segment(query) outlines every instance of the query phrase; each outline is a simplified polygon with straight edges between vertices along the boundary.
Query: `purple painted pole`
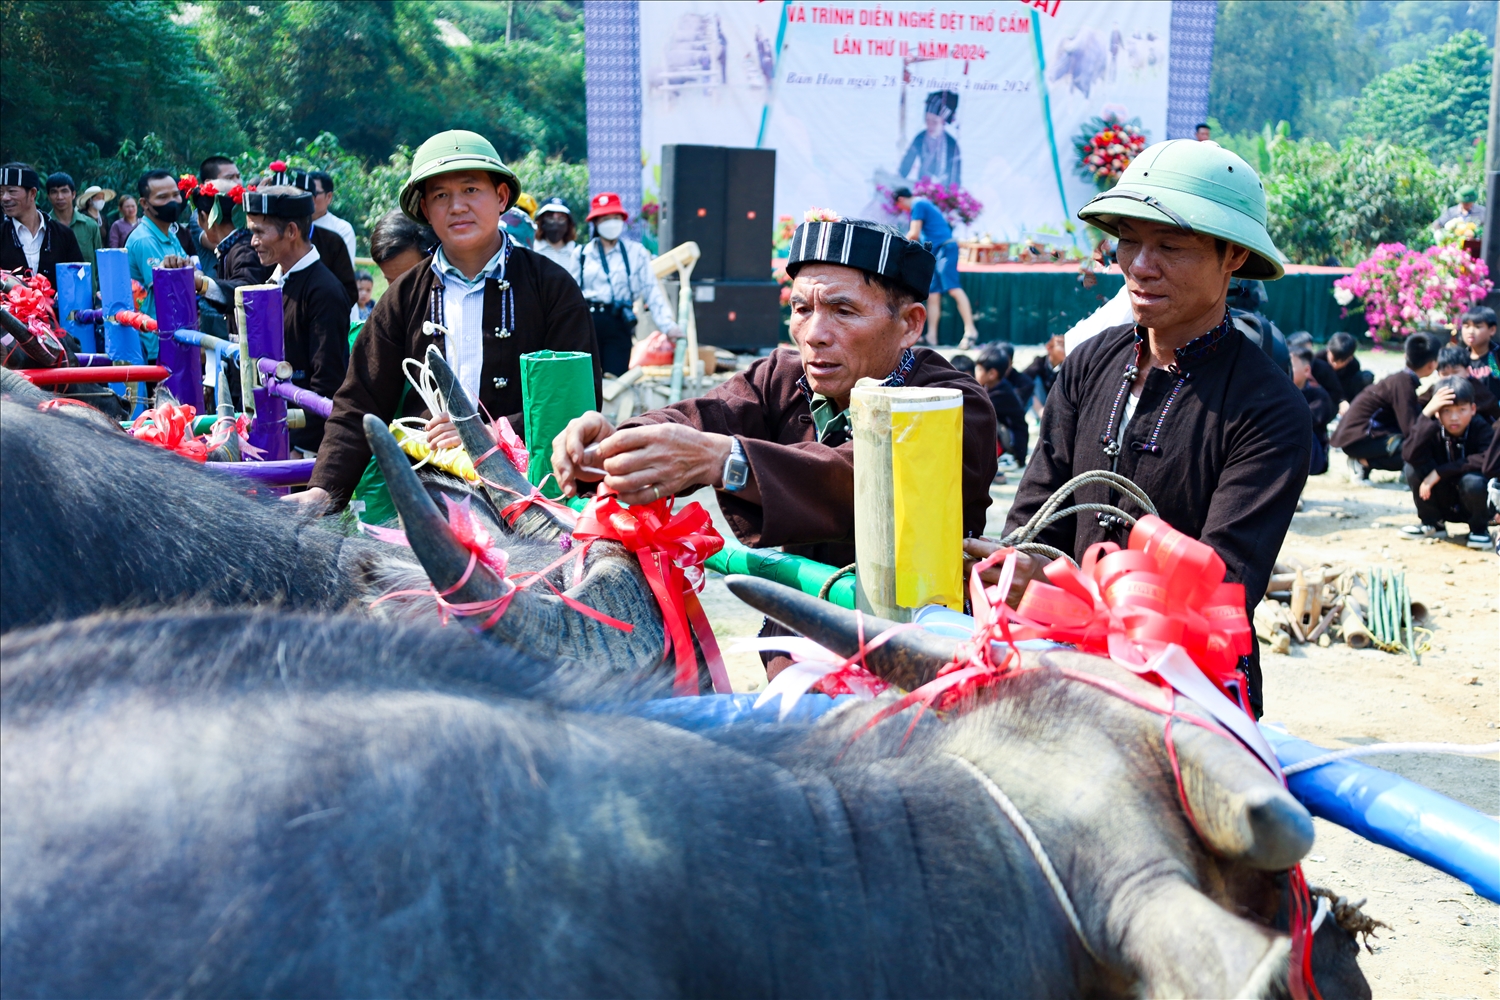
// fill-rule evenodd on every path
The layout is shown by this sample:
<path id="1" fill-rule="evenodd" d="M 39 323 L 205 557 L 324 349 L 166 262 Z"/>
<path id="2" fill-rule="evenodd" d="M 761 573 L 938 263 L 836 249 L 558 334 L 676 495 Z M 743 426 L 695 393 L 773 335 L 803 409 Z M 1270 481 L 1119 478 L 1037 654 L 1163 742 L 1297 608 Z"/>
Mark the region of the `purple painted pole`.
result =
<path id="1" fill-rule="evenodd" d="M 199 410 L 203 408 L 203 375 L 201 349 L 197 346 L 179 343 L 172 338 L 170 331 L 185 327 L 196 327 L 198 317 L 193 267 L 169 269 L 152 269 L 158 328 L 166 334 L 159 338 L 159 363 L 173 373 L 163 383 L 179 403 L 190 405 Z"/>
<path id="2" fill-rule="evenodd" d="M 79 367 L 111 366 L 113 363 L 112 359 L 106 354 L 94 353 L 82 353 L 77 355 Z"/>
<path id="3" fill-rule="evenodd" d="M 209 470 L 234 476 L 254 480 L 266 486 L 283 487 L 304 485 L 308 482 L 315 462 L 314 458 L 270 462 L 253 461 L 241 462 L 208 462 L 204 465 Z"/>
<path id="4" fill-rule="evenodd" d="M 280 287 L 241 288 L 245 319 L 245 364 L 251 359 L 284 360 L 283 302 Z M 263 450 L 267 461 L 279 461 L 288 459 L 290 445 L 286 423 L 286 403 L 263 388 L 254 388 L 253 393 L 253 416 L 248 436 L 252 445 Z"/>
<path id="5" fill-rule="evenodd" d="M 264 377 L 266 389 L 275 396 L 292 403 L 325 419 L 330 418 L 333 403 L 331 399 L 277 378 L 277 367 L 286 363 L 264 358 L 260 358 L 257 362 L 257 367 Z"/>

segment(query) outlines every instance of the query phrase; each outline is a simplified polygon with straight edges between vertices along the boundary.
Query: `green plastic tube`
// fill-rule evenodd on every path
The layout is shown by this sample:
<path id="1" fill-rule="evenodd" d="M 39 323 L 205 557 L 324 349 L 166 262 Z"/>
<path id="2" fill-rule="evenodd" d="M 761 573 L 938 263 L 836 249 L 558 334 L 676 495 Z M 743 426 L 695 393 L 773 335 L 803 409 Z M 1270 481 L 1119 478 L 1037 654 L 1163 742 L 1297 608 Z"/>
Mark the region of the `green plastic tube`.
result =
<path id="1" fill-rule="evenodd" d="M 553 438 L 572 420 L 596 407 L 593 376 L 593 357 L 585 352 L 557 352 L 546 350 L 520 355 L 524 425 L 529 456 L 528 479 L 534 485 L 540 485 L 551 471 L 551 450 Z M 550 479 L 543 489 L 543 494 L 555 500 L 561 492 Z"/>
<path id="2" fill-rule="evenodd" d="M 771 549 L 752 549 L 727 540 L 725 547 L 705 562 L 708 568 L 723 574 L 744 574 L 775 581 L 817 597 L 823 586 L 838 568 L 803 557 Z M 854 607 L 855 581 L 852 574 L 840 578 L 830 589 L 828 600 L 837 606 L 849 609 Z"/>

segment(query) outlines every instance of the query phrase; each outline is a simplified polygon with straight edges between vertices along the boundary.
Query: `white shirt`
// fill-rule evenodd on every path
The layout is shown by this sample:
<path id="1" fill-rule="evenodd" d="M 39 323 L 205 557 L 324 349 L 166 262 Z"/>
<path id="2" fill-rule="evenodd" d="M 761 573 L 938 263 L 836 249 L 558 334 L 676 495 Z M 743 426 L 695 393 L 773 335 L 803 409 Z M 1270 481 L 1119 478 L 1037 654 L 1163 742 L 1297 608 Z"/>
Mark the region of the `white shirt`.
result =
<path id="1" fill-rule="evenodd" d="M 544 240 L 538 239 L 533 248 L 536 253 L 558 264 L 577 280 L 578 274 L 578 257 L 580 246 L 575 243 L 568 243 L 559 248 L 555 248 Z"/>
<path id="2" fill-rule="evenodd" d="M 603 303 L 619 302 L 627 304 L 644 298 L 658 327 L 665 332 L 677 327 L 675 310 L 668 301 L 651 269 L 652 255 L 638 242 L 621 238 L 607 256 L 608 272 L 600 265 L 602 244 L 595 239 L 581 249 L 583 265 L 581 287 L 586 300 Z M 570 270 L 576 279 L 579 273 L 576 261 Z M 629 251 L 628 280 L 624 256 L 625 251 Z"/>
<path id="3" fill-rule="evenodd" d="M 351 224 L 329 212 L 313 221 L 315 226 L 326 228 L 340 236 L 346 245 L 349 253 L 351 267 L 355 264 L 356 250 L 355 231 Z"/>
<path id="4" fill-rule="evenodd" d="M 28 267 L 34 275 L 38 270 L 40 254 L 46 235 L 46 219 L 39 216 L 39 224 L 35 234 L 31 233 L 19 219 L 14 217 L 10 220 L 14 226 L 17 239 L 27 262 Z"/>
<path id="5" fill-rule="evenodd" d="M 443 323 L 449 334 L 444 338 L 445 358 L 471 402 L 477 409 L 483 362 L 483 319 L 484 295 L 487 279 L 504 280 L 505 248 L 498 252 L 472 280 L 468 278 L 448 261 L 440 246 L 435 253 L 430 266 L 443 290 Z"/>
<path id="6" fill-rule="evenodd" d="M 282 285 L 287 277 L 291 274 L 307 268 L 321 259 L 318 250 L 310 245 L 308 252 L 293 265 L 283 273 L 279 264 L 277 266 L 271 277 L 271 281 L 278 285 Z"/>

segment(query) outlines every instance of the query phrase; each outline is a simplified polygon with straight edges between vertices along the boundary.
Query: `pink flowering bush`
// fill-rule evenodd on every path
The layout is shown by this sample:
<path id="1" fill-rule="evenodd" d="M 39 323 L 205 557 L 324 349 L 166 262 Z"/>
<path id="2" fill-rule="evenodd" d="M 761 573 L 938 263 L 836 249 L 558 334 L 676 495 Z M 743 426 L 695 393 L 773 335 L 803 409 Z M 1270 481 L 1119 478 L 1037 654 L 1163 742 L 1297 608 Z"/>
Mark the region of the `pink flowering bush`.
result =
<path id="1" fill-rule="evenodd" d="M 1455 246 L 1435 246 L 1418 253 L 1399 243 L 1383 243 L 1348 276 L 1336 280 L 1334 295 L 1341 305 L 1348 307 L 1355 299 L 1360 299 L 1371 338 L 1377 341 L 1389 337 L 1401 337 L 1431 326 L 1446 327 L 1473 304 L 1483 299 L 1492 287 L 1486 265 Z"/>

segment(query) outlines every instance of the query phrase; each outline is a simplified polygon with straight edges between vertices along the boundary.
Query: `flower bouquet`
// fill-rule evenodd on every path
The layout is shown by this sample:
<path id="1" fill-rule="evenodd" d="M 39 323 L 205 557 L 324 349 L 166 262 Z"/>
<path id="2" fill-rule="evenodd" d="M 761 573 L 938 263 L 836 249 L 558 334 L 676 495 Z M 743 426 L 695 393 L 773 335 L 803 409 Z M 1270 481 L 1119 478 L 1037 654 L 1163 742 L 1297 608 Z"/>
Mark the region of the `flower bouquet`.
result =
<path id="1" fill-rule="evenodd" d="M 1418 253 L 1400 243 L 1380 244 L 1373 255 L 1355 267 L 1354 273 L 1334 282 L 1334 296 L 1347 314 L 1354 299 L 1360 299 L 1371 338 L 1377 341 L 1390 337 L 1402 337 L 1430 326 L 1446 327 L 1473 304 L 1483 299 L 1493 287 L 1485 263 L 1470 256 L 1459 245 L 1441 244 Z"/>
<path id="2" fill-rule="evenodd" d="M 925 198 L 938 208 L 950 225 L 960 222 L 966 225 L 972 224 L 983 211 L 983 205 L 959 185 L 945 185 L 930 179 L 924 178 L 915 182 L 912 186 L 913 196 Z"/>
<path id="3" fill-rule="evenodd" d="M 1077 173 L 1094 184 L 1100 191 L 1113 187 L 1130 162 L 1147 146 L 1148 138 L 1138 118 L 1123 123 L 1117 116 L 1112 114 L 1101 117 L 1096 117 L 1084 123 L 1073 142 L 1078 153 Z"/>

